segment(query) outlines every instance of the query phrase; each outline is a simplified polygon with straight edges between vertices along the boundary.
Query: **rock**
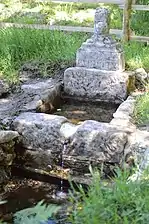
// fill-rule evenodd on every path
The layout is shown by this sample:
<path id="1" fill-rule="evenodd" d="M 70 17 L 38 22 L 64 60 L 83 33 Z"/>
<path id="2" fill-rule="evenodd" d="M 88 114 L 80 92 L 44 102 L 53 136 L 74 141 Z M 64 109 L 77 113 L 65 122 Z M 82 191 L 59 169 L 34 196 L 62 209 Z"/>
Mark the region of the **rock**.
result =
<path id="1" fill-rule="evenodd" d="M 103 157 L 105 161 L 119 161 L 117 152 L 122 152 L 125 144 L 127 140 L 127 136 L 125 133 L 119 132 L 119 131 L 115 129 L 117 128 L 106 123 L 102 123 L 94 121 L 89 120 L 84 122 L 78 127 L 78 128 L 75 133 L 70 139 L 71 143 L 70 144 L 73 149 L 74 150 L 70 151 L 70 155 L 77 155 L 96 156 L 97 159 L 97 154 L 102 155 L 101 159 L 98 158 L 100 161 Z M 72 146 L 75 145 L 75 148 Z M 117 155 L 116 157 L 114 156 Z"/>
<path id="2" fill-rule="evenodd" d="M 96 69 L 90 69 L 82 67 L 74 67 L 67 69 L 64 74 L 64 90 L 68 95 L 75 96 L 84 97 L 94 99 L 98 99 L 101 101 L 112 103 L 120 103 L 124 101 L 126 99 L 127 95 L 127 81 L 128 77 L 127 73 L 116 72 L 108 71 L 103 71 Z"/>
<path id="3" fill-rule="evenodd" d="M 32 151 L 41 150 L 47 151 L 45 150 L 50 150 L 54 153 L 61 151 L 62 147 L 62 145 L 60 133 L 60 126 L 68 120 L 64 117 L 59 116 L 55 115 L 50 115 L 39 113 L 35 113 L 27 112 L 21 114 L 14 120 L 13 125 L 14 130 L 18 131 L 19 135 L 20 133 L 22 137 L 22 146 L 27 149 L 34 150 Z"/>
<path id="4" fill-rule="evenodd" d="M 4 94 L 6 94 L 8 92 L 9 88 L 7 84 L 5 83 L 3 82 L 5 81 L 0 80 L 0 97 Z"/>
<path id="5" fill-rule="evenodd" d="M 31 101 L 23 107 L 29 110 L 35 110 L 39 112 L 46 113 L 50 113 L 59 108 L 61 100 L 60 96 L 62 95 L 60 94 L 61 88 L 61 83 L 54 83 L 53 79 L 49 79 L 45 81 L 41 81 L 29 84 L 25 84 L 21 86 L 21 88 L 24 92 L 25 94 L 34 96 L 32 101 Z"/>
<path id="6" fill-rule="evenodd" d="M 18 140 L 19 140 L 19 136 L 18 132 L 14 131 L 6 131 L 0 130 L 0 187 L 1 187 L 9 180 L 11 173 L 11 166 L 14 161 L 14 160 L 16 156 L 15 150 L 15 146 Z"/>
<path id="7" fill-rule="evenodd" d="M 115 118 L 111 120 L 110 124 L 116 126 L 120 128 L 120 126 L 122 130 L 126 130 L 124 131 L 128 133 L 128 134 L 136 131 L 136 126 L 132 123 L 132 119 L 127 118 L 129 119 L 127 119 Z"/>
<path id="8" fill-rule="evenodd" d="M 86 98 L 93 99 L 98 99 L 99 101 L 108 102 L 112 103 L 119 104 L 125 100 L 128 93 L 127 88 L 129 80 L 129 74 L 124 72 L 125 66 L 124 57 L 124 53 L 120 44 L 118 43 L 108 34 L 109 30 L 109 18 L 110 18 L 108 9 L 102 8 L 97 8 L 95 14 L 94 35 L 84 43 L 81 46 L 78 50 L 76 56 L 76 67 L 70 68 L 67 69 L 64 74 L 64 90 L 68 95 L 73 96 Z"/>
<path id="9" fill-rule="evenodd" d="M 60 107 L 61 101 L 61 86 L 59 82 L 58 84 L 54 86 L 54 87 L 49 90 L 47 89 L 43 92 L 41 96 L 41 100 L 38 101 L 36 106 L 36 110 L 39 112 L 46 113 L 51 113 L 55 111 Z"/>
<path id="10" fill-rule="evenodd" d="M 148 88 L 149 81 L 149 77 L 147 73 L 143 68 L 138 68 L 140 69 L 137 69 L 134 71 L 135 81 L 136 88 L 140 90 L 142 89 L 145 90 Z"/>
<path id="11" fill-rule="evenodd" d="M 139 179 L 143 177 L 143 174 L 146 169 L 148 169 L 149 165 L 149 132 L 145 131 L 141 131 L 137 129 L 136 132 L 135 132 L 130 135 L 129 136 L 128 140 L 129 144 L 127 144 L 125 148 L 125 153 L 126 151 L 127 155 L 131 155 L 131 157 L 133 157 L 135 164 L 137 168 L 137 169 L 134 175 L 133 175 L 128 179 L 132 180 L 136 180 Z"/>
<path id="12" fill-rule="evenodd" d="M 46 171 L 50 171 L 53 166 L 56 162 L 55 158 L 51 152 L 52 151 L 47 149 L 46 151 L 42 150 L 38 150 L 34 151 L 30 150 L 26 150 L 22 152 L 19 152 L 18 150 L 17 157 L 18 158 L 20 162 L 21 161 L 24 166 L 32 168 Z M 57 159 L 59 159 L 58 157 Z"/>
<path id="13" fill-rule="evenodd" d="M 130 96 L 121 104 L 120 105 L 116 111 L 113 115 L 114 118 L 111 120 L 110 124 L 122 129 L 123 130 L 126 132 L 127 132 L 128 135 L 135 132 L 136 131 L 136 127 L 134 123 L 133 125 L 133 119 L 132 117 L 134 109 L 135 103 L 135 101 L 134 97 Z"/>
<path id="14" fill-rule="evenodd" d="M 24 84 L 21 86 L 21 90 L 22 89 L 24 93 L 32 95 L 32 94 L 35 95 L 39 95 L 43 93 L 43 92 L 47 90 L 47 91 L 52 88 L 53 88 L 55 83 L 54 82 L 52 78 L 42 81 L 36 81 L 36 80 L 30 83 Z"/>
<path id="15" fill-rule="evenodd" d="M 81 165 L 82 167 L 82 172 L 84 168 L 85 169 L 88 169 L 89 164 L 96 164 L 100 165 L 107 162 L 107 163 L 116 164 L 121 164 L 121 160 L 123 156 L 124 148 L 127 141 L 127 133 L 126 133 L 121 130 L 117 129 L 117 127 L 110 125 L 107 123 L 102 123 L 94 121 L 88 120 L 78 126 L 78 128 L 73 128 L 72 134 L 68 139 L 68 143 L 66 147 L 66 150 L 63 151 L 64 155 L 64 163 L 65 165 L 77 170 L 77 169 L 81 171 Z"/>
<path id="16" fill-rule="evenodd" d="M 70 124 L 67 119 L 63 117 L 55 115 L 50 115 L 39 113 L 33 113 L 29 112 L 20 114 L 13 122 L 13 127 L 22 137 L 22 141 L 21 143 L 23 148 L 26 149 L 22 158 L 25 165 L 34 168 L 49 171 L 53 165 L 57 165 L 59 162 L 59 154 L 63 153 L 64 167 L 70 168 L 76 170 L 80 172 L 84 172 L 88 171 L 89 165 L 101 167 L 102 164 L 112 164 L 113 170 L 116 164 L 120 166 L 122 165 L 125 146 L 127 142 L 128 132 L 127 128 L 114 126 L 107 123 L 102 123 L 95 121 L 88 120 L 78 125 Z M 107 165 L 108 169 L 110 170 L 109 165 Z"/>
<path id="17" fill-rule="evenodd" d="M 60 129 L 61 135 L 64 136 L 65 141 L 66 140 L 70 138 L 68 137 L 70 137 L 76 132 L 79 127 L 79 125 L 77 125 L 70 123 L 67 122 L 63 124 L 62 125 Z"/>
<path id="18" fill-rule="evenodd" d="M 109 31 L 109 26 L 110 14 L 108 9 L 104 8 L 97 8 L 95 14 L 94 31 L 94 35 L 84 43 L 82 45 L 78 50 L 77 52 L 76 59 L 76 66 L 78 67 L 95 68 L 100 70 L 113 71 L 123 71 L 125 67 L 124 58 L 124 54 L 122 49 L 119 43 L 116 43 L 108 33 Z"/>
<path id="19" fill-rule="evenodd" d="M 94 37 L 95 35 L 97 39 L 99 37 L 97 36 L 104 34 L 108 34 L 109 32 L 109 25 L 110 15 L 110 11 L 108 9 L 104 8 L 96 8 L 94 19 L 95 23 L 94 21 Z"/>
<path id="20" fill-rule="evenodd" d="M 19 135 L 17 131 L 13 131 L 9 130 L 8 131 L 0 130 L 0 144 L 6 143 L 16 139 L 19 138 Z"/>
<path id="21" fill-rule="evenodd" d="M 57 80 L 57 82 L 53 79 L 47 79 L 49 80 L 39 81 L 35 80 L 28 84 L 27 83 L 22 85 L 20 90 L 18 89 L 16 93 L 12 94 L 11 94 L 6 98 L 1 98 L 0 101 L 0 128 L 3 129 L 10 129 L 12 121 L 22 112 L 35 112 L 39 104 L 40 101 L 42 106 L 42 108 L 45 104 L 42 102 L 46 102 L 46 107 L 47 109 L 47 105 L 51 105 L 51 102 L 52 102 L 52 108 L 58 107 L 59 105 L 58 106 L 60 99 L 59 92 L 61 88 L 60 84 Z M 49 108 L 50 106 L 48 107 L 48 112 L 52 112 Z M 53 98 L 52 98 L 52 96 L 56 96 L 57 97 Z M 54 95 L 55 92 L 57 92 L 57 96 L 56 94 Z M 49 98 L 50 100 L 48 101 Z"/>
<path id="22" fill-rule="evenodd" d="M 111 71 L 124 71 L 125 65 L 124 61 L 124 57 L 123 52 L 120 45 L 119 44 L 114 42 L 111 37 L 105 37 L 101 36 L 99 40 L 98 38 L 98 42 L 95 42 L 93 38 L 88 40 L 84 43 L 82 45 L 78 50 L 77 52 L 76 59 L 76 66 L 78 67 L 95 68 L 100 70 Z"/>
<path id="23" fill-rule="evenodd" d="M 132 118 L 132 117 L 135 105 L 135 99 L 132 97 L 130 96 L 122 103 L 121 104 L 113 115 L 114 118 L 126 119 L 130 119 L 131 122 Z"/>

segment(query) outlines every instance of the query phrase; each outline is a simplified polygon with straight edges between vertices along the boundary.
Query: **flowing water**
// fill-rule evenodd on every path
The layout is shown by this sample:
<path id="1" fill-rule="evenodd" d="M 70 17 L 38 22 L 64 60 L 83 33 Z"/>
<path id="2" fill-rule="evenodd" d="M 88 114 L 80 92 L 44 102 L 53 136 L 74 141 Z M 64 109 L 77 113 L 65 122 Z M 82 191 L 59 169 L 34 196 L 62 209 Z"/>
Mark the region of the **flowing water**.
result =
<path id="1" fill-rule="evenodd" d="M 60 166 L 63 171 L 64 167 L 64 156 L 66 152 L 67 148 L 67 141 L 66 139 L 63 143 L 63 147 L 61 151 L 60 158 L 61 156 L 60 161 Z M 67 198 L 67 194 L 64 189 L 63 182 L 64 184 L 64 181 L 61 177 L 60 186 L 60 191 L 58 191 L 56 195 L 58 195 L 56 196 L 63 199 Z"/>

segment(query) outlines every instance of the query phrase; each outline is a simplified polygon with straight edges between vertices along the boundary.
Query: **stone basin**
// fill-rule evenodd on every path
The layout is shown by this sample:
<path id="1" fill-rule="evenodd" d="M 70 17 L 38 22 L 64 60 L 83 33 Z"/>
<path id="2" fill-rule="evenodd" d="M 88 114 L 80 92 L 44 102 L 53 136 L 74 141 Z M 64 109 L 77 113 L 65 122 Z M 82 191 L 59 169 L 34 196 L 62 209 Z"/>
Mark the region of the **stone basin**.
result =
<path id="1" fill-rule="evenodd" d="M 71 97 L 65 95 L 59 108 L 58 107 L 54 113 L 54 114 L 65 117 L 71 122 L 75 124 L 87 120 L 95 120 L 101 122 L 110 122 L 112 119 L 115 112 L 119 105 L 117 104 L 108 103 L 92 100 L 92 101 L 87 99 Z"/>

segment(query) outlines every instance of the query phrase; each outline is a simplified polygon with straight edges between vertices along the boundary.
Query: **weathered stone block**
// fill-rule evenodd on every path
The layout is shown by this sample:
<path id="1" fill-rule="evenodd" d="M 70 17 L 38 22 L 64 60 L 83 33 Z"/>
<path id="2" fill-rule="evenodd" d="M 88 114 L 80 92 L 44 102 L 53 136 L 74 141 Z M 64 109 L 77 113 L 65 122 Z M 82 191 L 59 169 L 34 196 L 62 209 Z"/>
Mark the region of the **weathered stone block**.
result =
<path id="1" fill-rule="evenodd" d="M 51 115 L 40 113 L 36 113 L 26 112 L 28 113 L 23 113 L 18 116 L 14 121 L 13 124 L 13 128 L 17 131 L 22 135 L 22 146 L 27 149 L 34 150 L 50 150 L 54 153 L 60 151 L 62 148 L 62 143 L 60 133 L 60 128 L 62 124 L 63 123 L 67 121 L 68 120 L 64 117 L 59 116 L 55 115 Z"/>
<path id="2" fill-rule="evenodd" d="M 114 41 L 112 40 L 110 36 L 104 36 L 96 37 L 99 39 L 94 40 L 94 35 L 93 38 L 88 40 L 84 43 L 82 45 L 78 50 L 76 56 L 76 66 L 80 67 L 93 68 L 109 71 L 123 71 L 125 68 L 124 58 L 124 54 L 120 45 Z"/>
<path id="3" fill-rule="evenodd" d="M 20 137 L 19 136 L 18 132 L 9 130 L 8 131 L 2 130 L 0 130 L 0 144 L 11 142 L 11 141 L 16 139 Z"/>
<path id="4" fill-rule="evenodd" d="M 11 166 L 14 161 L 14 160 L 16 156 L 15 149 L 15 145 L 17 141 L 18 141 L 20 136 L 19 135 L 16 131 L 8 131 L 0 130 L 0 190 L 7 181 L 8 181 L 11 173 Z"/>
<path id="5" fill-rule="evenodd" d="M 81 164 L 82 164 L 82 169 L 84 168 L 83 167 L 82 160 L 86 168 L 90 163 L 95 162 L 96 164 L 100 164 L 108 162 L 110 163 L 117 164 L 121 164 L 121 162 L 123 158 L 123 156 L 125 145 L 127 141 L 127 133 L 120 129 L 107 123 L 101 123 L 96 121 L 88 120 L 79 125 L 78 127 L 72 135 L 73 136 L 69 136 L 69 142 L 64 153 L 64 160 L 65 160 L 64 164 L 69 164 L 70 167 L 82 170 L 77 161 Z"/>
<path id="6" fill-rule="evenodd" d="M 108 71 L 103 71 L 96 69 L 89 69 L 80 67 L 77 67 L 73 68 L 69 68 L 65 71 L 64 76 L 64 90 L 68 95 L 82 97 L 98 99 L 100 99 L 100 101 L 118 103 L 120 103 L 127 98 L 127 83 L 128 77 L 127 73 L 116 72 Z"/>
<path id="7" fill-rule="evenodd" d="M 27 84 L 23 84 L 21 87 L 21 89 L 22 89 L 24 93 L 31 95 L 38 95 L 42 94 L 45 90 L 47 91 L 54 87 L 54 83 L 52 78 L 49 79 L 44 81 L 35 82 Z"/>
<path id="8" fill-rule="evenodd" d="M 114 40 L 113 39 L 109 34 L 109 29 L 110 13 L 108 9 L 104 8 L 97 8 L 95 12 L 94 27 L 94 35 L 84 43 L 82 45 L 78 50 L 77 52 L 76 59 L 76 66 L 79 67 L 94 68 L 102 70 L 111 71 L 123 71 L 125 68 L 124 58 L 124 54 L 121 45 Z"/>
<path id="9" fill-rule="evenodd" d="M 0 80 L 0 97 L 4 94 L 8 92 L 9 88 L 8 86 L 4 81 Z"/>

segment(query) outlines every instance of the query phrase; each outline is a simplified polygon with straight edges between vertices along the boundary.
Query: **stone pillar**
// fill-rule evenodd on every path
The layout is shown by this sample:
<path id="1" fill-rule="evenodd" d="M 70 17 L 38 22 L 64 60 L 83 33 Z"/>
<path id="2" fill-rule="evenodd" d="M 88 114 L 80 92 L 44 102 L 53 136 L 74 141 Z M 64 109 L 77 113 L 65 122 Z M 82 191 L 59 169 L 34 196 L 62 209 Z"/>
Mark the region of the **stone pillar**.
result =
<path id="1" fill-rule="evenodd" d="M 78 49 L 76 59 L 76 66 L 90 68 L 94 68 L 102 70 L 111 71 L 123 71 L 125 67 L 124 58 L 124 54 L 122 49 L 119 43 L 118 43 L 114 40 L 112 38 L 109 34 L 109 28 L 110 14 L 108 9 L 102 8 L 97 8 L 95 14 L 94 30 L 94 34 L 91 39 L 89 39 Z"/>
<path id="2" fill-rule="evenodd" d="M 109 34 L 109 30 L 110 14 L 109 10 L 104 8 L 97 8 L 95 13 L 94 32 L 93 36 L 85 42 L 82 45 L 78 50 L 76 56 L 76 67 L 70 68 L 67 69 L 64 74 L 64 91 L 69 95 L 77 97 L 90 98 L 101 101 L 108 102 L 119 103 L 123 101 L 127 96 L 127 83 L 128 75 L 124 71 L 125 67 L 124 58 L 124 54 L 121 45 L 114 40 Z"/>
<path id="3" fill-rule="evenodd" d="M 95 12 L 94 23 L 94 36 L 98 38 L 99 36 L 105 34 L 103 35 L 109 34 L 109 27 L 110 17 L 110 13 L 108 9 L 102 8 L 97 8 Z"/>

